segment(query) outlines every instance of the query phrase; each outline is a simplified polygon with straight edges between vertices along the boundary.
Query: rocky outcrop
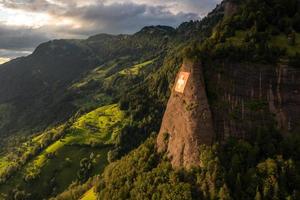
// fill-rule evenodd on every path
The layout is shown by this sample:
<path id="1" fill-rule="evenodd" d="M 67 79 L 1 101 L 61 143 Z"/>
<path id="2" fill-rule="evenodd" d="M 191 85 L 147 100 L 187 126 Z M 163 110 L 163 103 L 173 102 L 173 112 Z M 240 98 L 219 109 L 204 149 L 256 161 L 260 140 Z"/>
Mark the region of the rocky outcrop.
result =
<path id="1" fill-rule="evenodd" d="M 225 0 L 218 4 L 217 6 L 213 11 L 208 14 L 208 17 L 212 17 L 220 14 L 225 17 L 230 17 L 235 14 L 238 10 L 238 4 L 230 0 Z"/>
<path id="2" fill-rule="evenodd" d="M 229 137 L 244 138 L 249 138 L 255 133 L 276 128 L 284 135 L 291 133 L 300 131 L 300 72 L 299 68 L 289 66 L 285 63 L 279 63 L 275 65 L 268 65 L 248 63 L 224 63 L 216 62 L 206 66 L 206 86 L 208 91 L 211 95 L 209 101 L 213 117 L 214 129 L 216 133 L 216 140 L 223 141 Z"/>
<path id="3" fill-rule="evenodd" d="M 201 64 L 189 61 L 185 61 L 182 66 L 178 74 L 164 115 L 160 131 L 157 139 L 158 151 L 161 152 L 166 152 L 171 161 L 173 167 L 181 167 L 181 166 L 189 168 L 199 164 L 199 148 L 201 144 L 205 144 L 210 145 L 214 139 L 214 134 L 211 111 L 208 103 Z"/>
<path id="4" fill-rule="evenodd" d="M 229 17 L 233 15 L 238 11 L 238 7 L 237 4 L 230 1 L 224 1 L 224 6 L 223 4 L 224 8 L 224 15 L 225 17 Z"/>
<path id="5" fill-rule="evenodd" d="M 249 63 L 225 63 L 216 62 L 203 66 L 198 63 L 194 63 L 186 61 L 182 66 L 177 76 L 166 110 L 158 137 L 157 142 L 159 152 L 166 152 L 174 167 L 190 167 L 199 164 L 199 146 L 202 144 L 210 144 L 214 141 L 224 142 L 228 137 L 243 138 L 249 138 L 258 132 L 278 130 L 284 135 L 291 133 L 296 133 L 300 131 L 300 71 L 298 67 L 289 66 L 287 62 L 281 61 L 275 65 L 269 65 Z M 189 72 L 186 86 L 184 80 L 186 75 L 182 76 L 183 72 Z M 203 74 L 202 66 L 205 69 L 205 74 Z M 209 95 L 209 100 L 207 97 L 207 92 Z"/>

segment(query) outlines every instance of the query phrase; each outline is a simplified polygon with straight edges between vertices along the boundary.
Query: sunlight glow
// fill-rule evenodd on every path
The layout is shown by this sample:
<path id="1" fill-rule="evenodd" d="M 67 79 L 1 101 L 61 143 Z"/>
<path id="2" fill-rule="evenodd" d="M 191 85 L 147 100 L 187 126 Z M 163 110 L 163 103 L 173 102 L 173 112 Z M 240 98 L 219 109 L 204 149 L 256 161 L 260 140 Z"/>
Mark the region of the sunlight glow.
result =
<path id="1" fill-rule="evenodd" d="M 67 26 L 74 29 L 78 29 L 82 27 L 82 25 L 73 19 L 64 17 L 59 17 L 45 13 L 37 13 L 39 12 L 32 13 L 24 11 L 12 9 L 5 8 L 5 10 L 0 4 L 0 22 L 8 26 L 21 26 L 36 29 L 40 28 L 44 26 Z"/>
<path id="2" fill-rule="evenodd" d="M 5 8 L 5 10 L 0 4 L 0 13 L 1 11 L 0 18 L 0 22 L 1 22 L 6 25 L 15 26 L 24 26 L 32 28 L 39 28 L 47 24 L 50 18 L 51 17 L 47 14 L 41 13 L 31 13 L 19 10 Z"/>
<path id="3" fill-rule="evenodd" d="M 0 57 L 0 64 L 2 64 L 6 62 L 10 61 L 10 58 L 8 58 Z"/>
<path id="4" fill-rule="evenodd" d="M 69 18 L 58 17 L 60 18 L 53 17 L 52 20 L 51 19 L 53 25 L 60 26 L 67 26 L 72 28 L 75 29 L 81 28 L 83 26 L 78 22 L 73 19 Z"/>

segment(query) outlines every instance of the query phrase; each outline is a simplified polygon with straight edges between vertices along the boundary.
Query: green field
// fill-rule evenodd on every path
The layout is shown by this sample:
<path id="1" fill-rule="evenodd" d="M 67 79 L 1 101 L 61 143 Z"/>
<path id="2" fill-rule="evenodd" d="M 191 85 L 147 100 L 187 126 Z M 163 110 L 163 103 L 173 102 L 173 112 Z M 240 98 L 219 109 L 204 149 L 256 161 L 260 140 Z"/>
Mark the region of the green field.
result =
<path id="1" fill-rule="evenodd" d="M 135 65 L 129 68 L 123 70 L 119 72 L 119 74 L 124 75 L 138 75 L 142 68 L 143 68 L 151 64 L 156 60 L 154 59 L 152 60 L 151 60 Z"/>
<path id="2" fill-rule="evenodd" d="M 34 175 L 45 163 L 48 159 L 46 155 L 53 154 L 62 148 L 67 145 L 82 145 L 113 144 L 123 125 L 125 121 L 124 113 L 120 111 L 117 104 L 101 107 L 81 117 L 74 123 L 69 132 L 64 138 L 59 140 L 55 142 L 49 146 L 36 158 L 30 163 L 26 167 L 26 173 Z"/>
<path id="3" fill-rule="evenodd" d="M 107 105 L 112 103 L 111 95 L 106 94 L 107 89 L 114 88 L 115 93 L 118 94 L 127 89 L 128 85 L 132 85 L 132 76 L 137 76 L 146 67 L 154 63 L 156 59 L 153 59 L 145 61 L 133 61 L 126 57 L 126 58 L 117 59 L 96 68 L 87 74 L 79 81 L 74 83 L 69 89 L 77 93 L 81 93 L 81 91 L 94 91 L 91 93 L 85 93 L 71 103 L 77 107 L 89 110 L 103 105 Z"/>
<path id="4" fill-rule="evenodd" d="M 94 155 L 93 166 L 90 176 L 92 176 L 101 172 L 107 164 L 107 153 L 110 150 L 122 128 L 127 122 L 125 115 L 119 108 L 117 104 L 103 106 L 80 117 L 79 117 L 67 131 L 64 137 L 52 143 L 39 154 L 32 159 L 5 184 L 0 186 L 0 193 L 6 193 L 18 185 L 29 191 L 32 187 L 37 188 L 35 193 L 33 195 L 38 198 L 42 194 L 46 194 L 50 195 L 62 192 L 74 181 L 77 179 L 77 173 L 80 168 L 80 161 L 84 158 L 89 158 L 92 153 Z M 48 133 L 54 135 L 63 127 L 61 126 L 35 136 L 32 140 L 33 143 L 41 143 Z M 7 165 L 7 161 L 5 157 L 0 160 L 0 167 Z M 25 176 L 33 177 L 28 182 L 24 181 Z"/>
<path id="5" fill-rule="evenodd" d="M 71 141 L 80 144 L 89 144 L 95 142 L 102 142 L 105 144 L 113 144 L 122 127 L 126 124 L 125 114 L 120 110 L 117 104 L 101 107 L 81 117 L 76 121 L 72 127 L 76 134 L 75 133 L 76 138 L 72 138 Z"/>

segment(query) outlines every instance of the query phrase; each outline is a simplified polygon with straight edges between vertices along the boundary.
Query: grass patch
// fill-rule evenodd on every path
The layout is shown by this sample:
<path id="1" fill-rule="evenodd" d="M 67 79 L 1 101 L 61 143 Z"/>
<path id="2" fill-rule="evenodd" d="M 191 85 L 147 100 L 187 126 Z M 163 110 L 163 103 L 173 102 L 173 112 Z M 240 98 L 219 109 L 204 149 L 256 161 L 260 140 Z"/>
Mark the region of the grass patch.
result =
<path id="1" fill-rule="evenodd" d="M 151 60 L 135 65 L 127 69 L 125 69 L 119 72 L 119 74 L 124 75 L 138 75 L 140 73 L 141 69 L 151 64 L 156 60 L 154 59 L 152 60 Z"/>
<path id="2" fill-rule="evenodd" d="M 104 106 L 84 115 L 76 120 L 73 125 L 69 128 L 64 136 L 51 144 L 38 155 L 31 160 L 4 185 L 0 189 L 0 193 L 8 193 L 15 185 L 19 185 L 26 190 L 30 191 L 33 187 L 36 188 L 34 196 L 37 198 L 43 197 L 38 195 L 52 195 L 64 191 L 71 183 L 77 179 L 77 173 L 80 167 L 80 160 L 84 158 L 88 158 L 92 152 L 95 156 L 93 169 L 90 175 L 92 176 L 101 172 L 107 164 L 107 153 L 110 150 L 122 128 L 127 122 L 125 115 L 119 108 L 117 104 L 112 105 Z M 44 132 L 39 135 L 34 137 L 31 141 L 37 144 L 41 143 L 50 134 L 53 136 L 59 132 L 63 126 Z M 3 156 L 0 160 L 0 170 L 2 166 L 7 166 L 8 162 Z M 34 177 L 34 178 L 24 181 L 24 176 Z"/>
<path id="3" fill-rule="evenodd" d="M 290 45 L 287 36 L 283 34 L 278 35 L 271 38 L 271 44 L 276 47 L 283 48 L 281 49 L 286 49 L 289 56 L 293 56 L 297 53 L 300 53 L 300 33 L 296 33 L 296 44 L 294 45 Z"/>
<path id="4" fill-rule="evenodd" d="M 95 167 L 95 174 L 102 170 L 107 163 L 107 154 L 111 147 L 110 146 L 114 144 L 116 139 L 122 128 L 127 122 L 125 115 L 119 108 L 117 104 L 104 106 L 84 115 L 76 120 L 63 138 L 58 140 L 51 144 L 36 157 L 25 165 L 21 171 L 10 181 L 11 185 L 22 182 L 24 176 L 35 177 L 30 181 L 30 185 L 36 182 L 40 184 L 48 184 L 50 180 L 45 180 L 50 177 L 56 177 L 58 187 L 63 191 L 74 179 L 79 168 L 79 163 L 82 158 L 88 157 L 91 152 L 97 153 L 97 163 Z M 46 136 L 50 134 L 54 137 L 64 127 L 61 126 L 40 134 L 32 139 L 33 142 L 42 144 L 42 142 Z M 0 168 L 8 164 L 6 159 L 2 158 L 0 161 Z M 71 160 L 72 166 L 67 165 Z M 62 163 L 59 167 L 56 163 Z M 42 189 L 47 187 L 42 185 Z M 23 184 L 27 187 L 27 184 Z"/>
<path id="5" fill-rule="evenodd" d="M 97 198 L 95 191 L 94 193 L 94 188 L 92 188 L 89 190 L 84 194 L 80 200 L 96 200 Z"/>
<path id="6" fill-rule="evenodd" d="M 235 36 L 228 38 L 227 38 L 226 42 L 228 42 L 237 46 L 242 46 L 244 42 L 247 32 L 245 31 L 236 31 L 235 34 Z"/>
<path id="7" fill-rule="evenodd" d="M 14 162 L 8 161 L 10 160 L 6 157 L 1 157 L 0 160 L 0 174 L 2 174 L 8 166 L 12 164 Z"/>
<path id="8" fill-rule="evenodd" d="M 101 107 L 81 117 L 76 121 L 68 132 L 65 137 L 55 142 L 49 146 L 38 156 L 31 162 L 26 166 L 25 170 L 27 174 L 33 174 L 39 173 L 39 171 L 49 159 L 49 155 L 55 154 L 58 150 L 62 148 L 66 145 L 97 145 L 102 144 L 109 145 L 114 144 L 115 141 L 122 128 L 126 123 L 125 115 L 119 108 L 117 104 Z M 38 136 L 39 140 L 41 140 L 40 136 Z M 38 139 L 34 139 L 37 141 Z"/>
<path id="9" fill-rule="evenodd" d="M 38 178 L 28 182 L 25 182 L 23 178 L 27 172 L 25 170 L 21 170 L 4 185 L 0 186 L 0 193 L 6 194 L 18 185 L 26 191 L 31 191 L 33 199 L 43 199 L 52 195 L 63 192 L 72 182 L 77 180 L 77 173 L 80 168 L 80 160 L 84 158 L 88 158 L 92 152 L 95 156 L 95 158 L 92 170 L 90 176 L 93 176 L 102 172 L 108 163 L 107 158 L 107 154 L 110 149 L 109 147 L 103 148 L 97 148 L 69 145 L 65 145 L 56 151 L 56 156 L 51 159 L 48 159 L 44 164 L 43 168 L 40 168 L 40 173 Z"/>
<path id="10" fill-rule="evenodd" d="M 102 142 L 106 144 L 113 144 L 117 136 L 122 128 L 126 123 L 125 115 L 119 108 L 117 104 L 105 106 L 97 109 L 81 117 L 76 121 L 72 127 L 75 132 L 78 139 L 76 142 L 80 144 L 88 144 L 94 140 Z M 79 138 L 78 135 L 83 135 Z"/>

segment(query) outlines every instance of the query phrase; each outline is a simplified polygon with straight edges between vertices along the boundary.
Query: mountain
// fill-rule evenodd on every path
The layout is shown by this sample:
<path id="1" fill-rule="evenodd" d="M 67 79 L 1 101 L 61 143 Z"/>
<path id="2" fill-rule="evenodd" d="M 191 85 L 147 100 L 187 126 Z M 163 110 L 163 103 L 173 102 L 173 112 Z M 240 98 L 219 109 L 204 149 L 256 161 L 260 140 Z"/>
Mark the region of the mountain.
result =
<path id="1" fill-rule="evenodd" d="M 147 60 L 151 60 L 159 55 L 163 48 L 165 42 L 168 37 L 173 34 L 174 30 L 169 27 L 149 27 L 136 34 L 131 36 L 127 35 L 121 35 L 117 36 L 102 34 L 90 37 L 86 40 L 56 40 L 45 43 L 37 47 L 33 54 L 23 58 L 19 58 L 5 64 L 0 67 L 0 106 L 3 111 L 1 115 L 0 134 L 5 135 L 21 131 L 35 132 L 41 130 L 50 125 L 60 123 L 71 117 L 81 107 L 76 105 L 74 96 L 78 95 L 78 91 L 70 89 L 75 82 L 80 80 L 89 72 L 97 68 L 101 68 L 107 70 L 106 76 L 110 76 L 134 64 Z M 86 85 L 92 85 L 91 81 Z"/>
<path id="2" fill-rule="evenodd" d="M 300 2 L 296 0 L 225 0 L 200 21 L 185 22 L 176 29 L 164 26 L 149 26 L 132 35 L 117 35 L 99 34 L 84 40 L 56 40 L 41 44 L 29 57 L 19 58 L 0 66 L 0 132 L 1 136 L 0 169 L 0 198 L 7 199 L 194 199 L 300 199 L 299 137 L 300 123 L 299 69 L 300 47 Z"/>

